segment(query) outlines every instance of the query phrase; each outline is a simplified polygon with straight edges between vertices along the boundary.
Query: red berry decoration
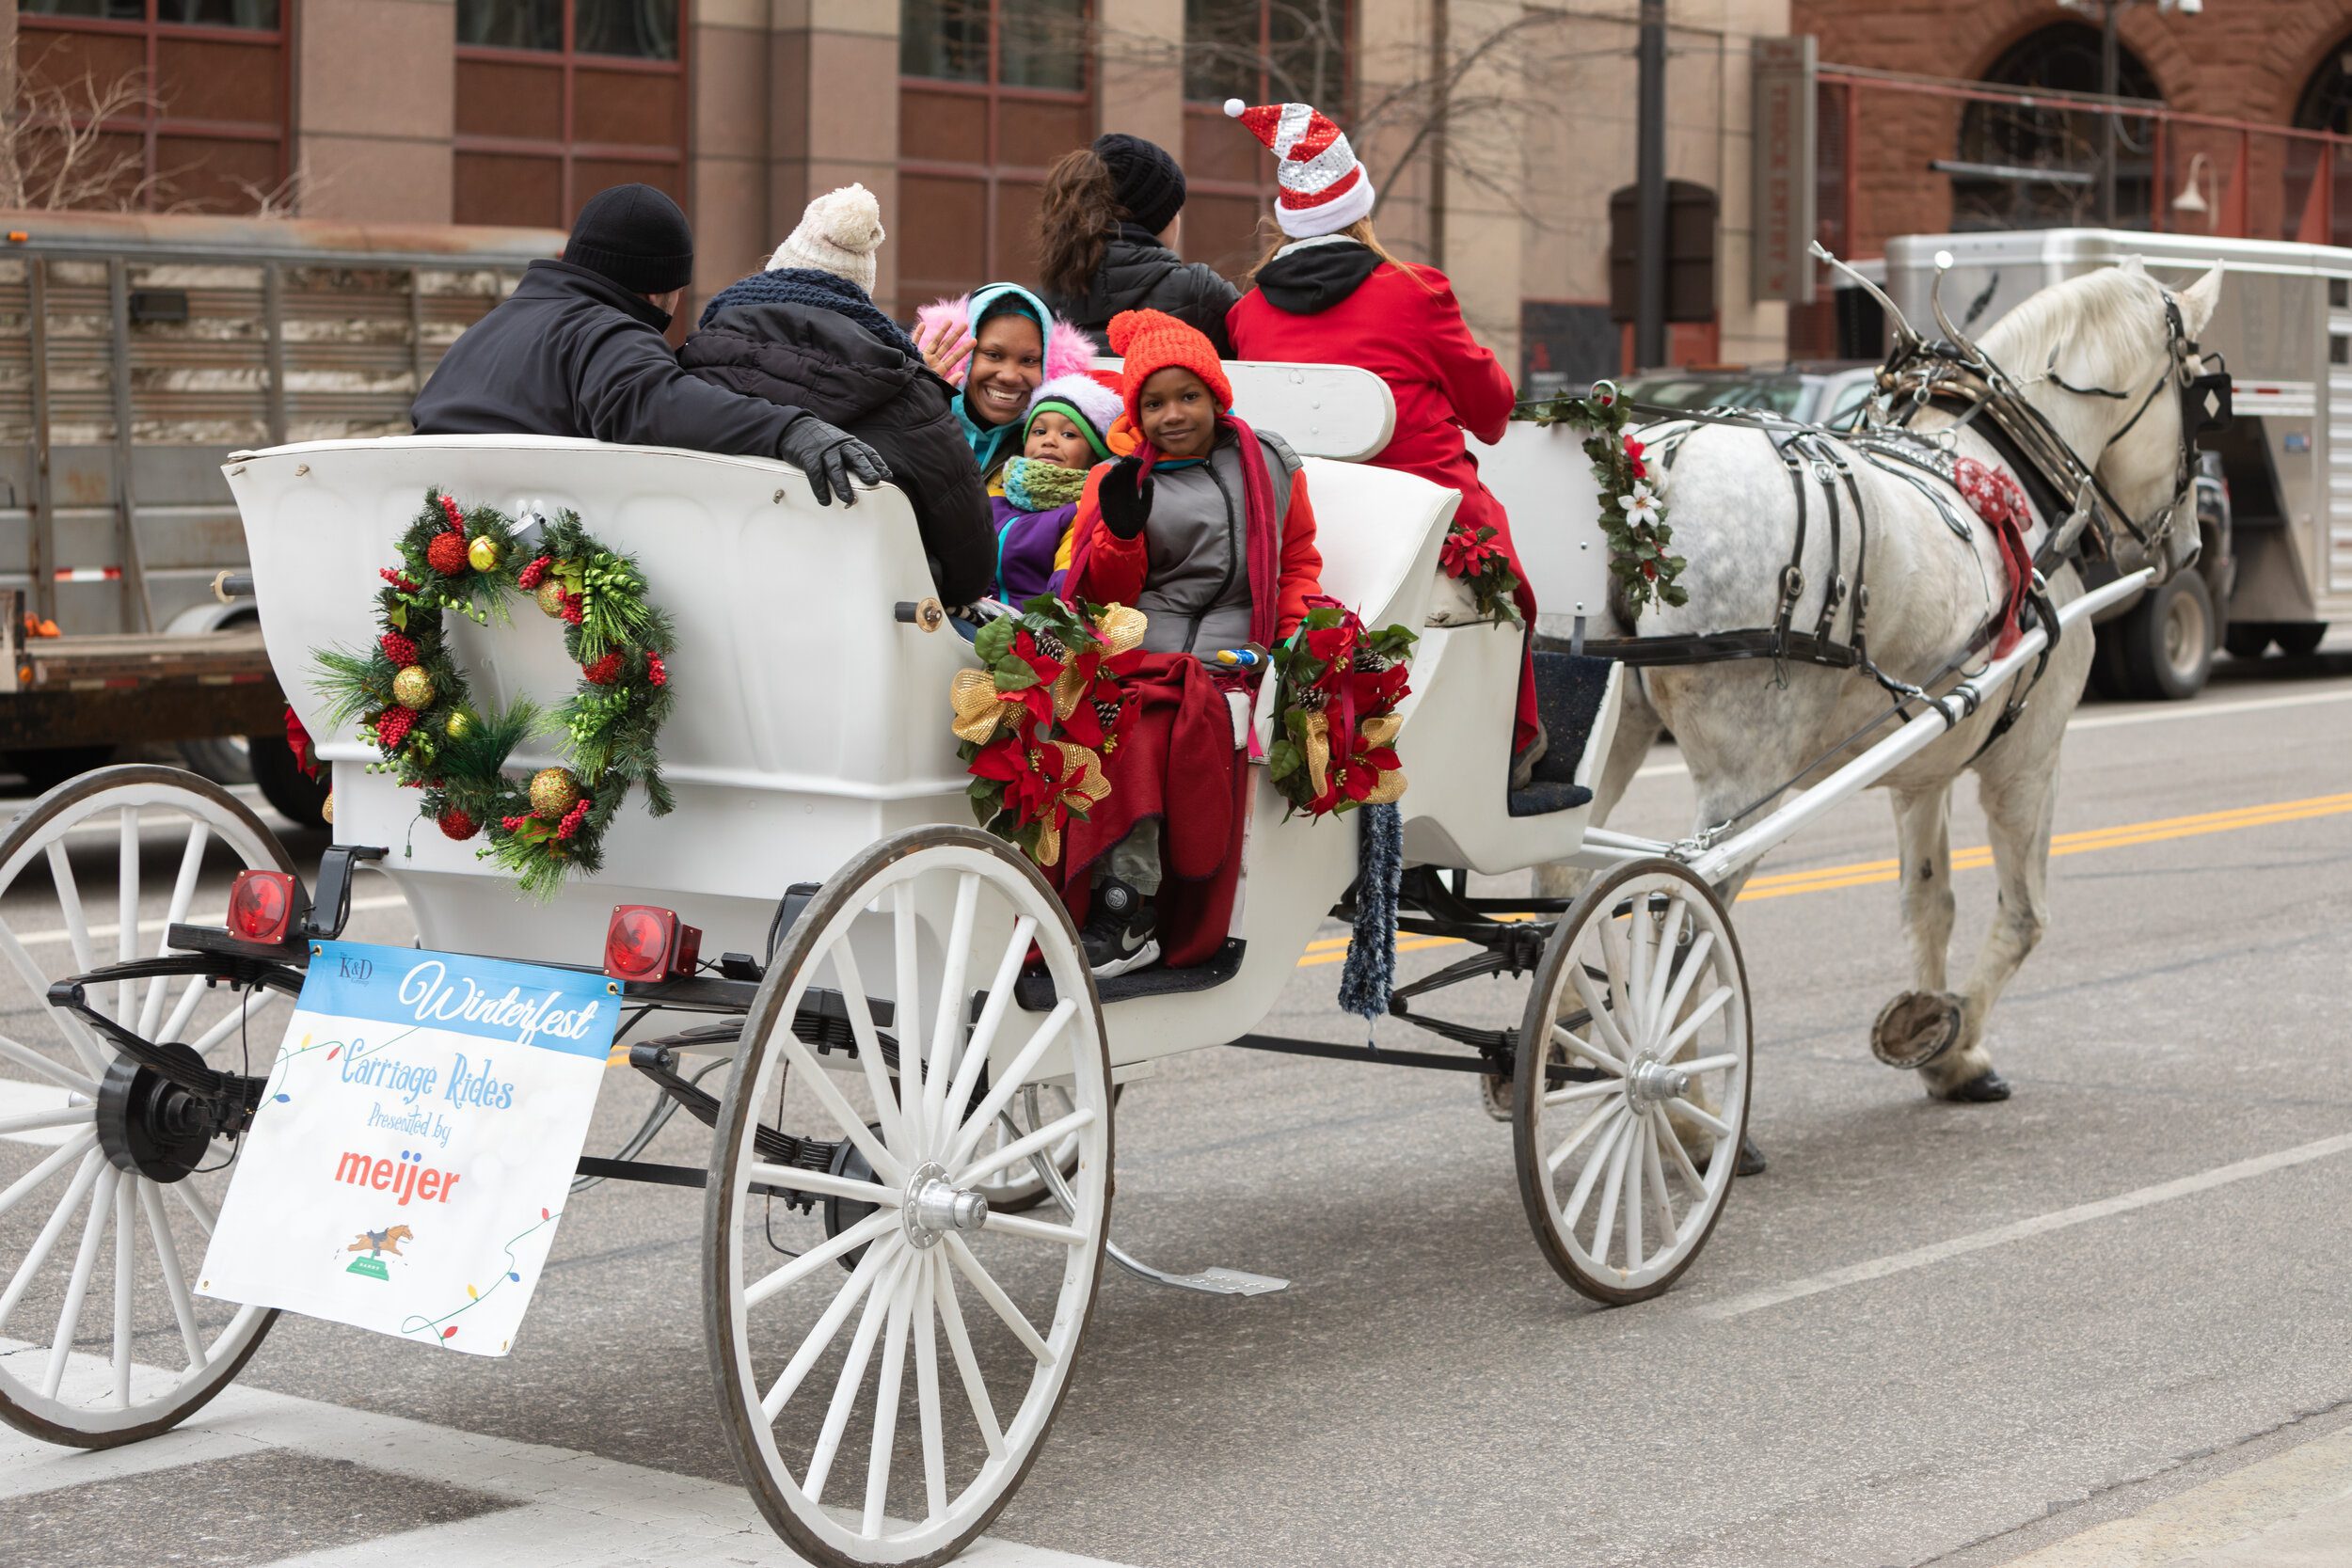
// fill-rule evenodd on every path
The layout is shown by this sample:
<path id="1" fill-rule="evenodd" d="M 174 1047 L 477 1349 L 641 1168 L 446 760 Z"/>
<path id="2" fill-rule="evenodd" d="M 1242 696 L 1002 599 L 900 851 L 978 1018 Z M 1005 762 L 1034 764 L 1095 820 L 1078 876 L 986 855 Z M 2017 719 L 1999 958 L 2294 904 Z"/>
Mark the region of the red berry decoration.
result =
<path id="1" fill-rule="evenodd" d="M 374 722 L 380 746 L 389 753 L 398 751 L 407 736 L 415 721 L 415 712 L 395 704 L 376 716 Z"/>
<path id="2" fill-rule="evenodd" d="M 445 493 L 439 496 L 439 502 L 450 525 L 450 529 L 462 534 L 464 530 L 464 521 L 463 513 L 452 496 Z"/>
<path id="3" fill-rule="evenodd" d="M 572 626 L 580 626 L 584 619 L 584 597 L 579 594 L 565 592 L 561 596 L 563 619 Z"/>
<path id="4" fill-rule="evenodd" d="M 590 664 L 583 667 L 582 673 L 587 681 L 597 686 L 610 686 L 619 678 L 625 662 L 623 654 L 618 649 L 609 652 Z"/>
<path id="5" fill-rule="evenodd" d="M 434 571 L 445 577 L 458 577 L 470 570 L 467 540 L 461 532 L 453 530 L 441 532 L 434 536 L 427 548 L 427 562 Z"/>
<path id="6" fill-rule="evenodd" d="M 517 575 L 517 586 L 525 592 L 535 590 L 544 578 L 552 563 L 552 558 L 546 555 L 540 555 L 525 565 Z"/>
<path id="7" fill-rule="evenodd" d="M 479 830 L 479 825 L 461 808 L 451 806 L 443 811 L 437 819 L 440 831 L 450 839 L 461 841 L 472 837 Z"/>
<path id="8" fill-rule="evenodd" d="M 420 657 L 416 644 L 412 639 L 398 631 L 389 631 L 380 640 L 380 646 L 393 665 L 404 668 L 419 664 Z"/>
<path id="9" fill-rule="evenodd" d="M 534 819 L 529 816 L 509 816 L 501 818 L 502 828 L 509 833 L 518 832 Z"/>
<path id="10" fill-rule="evenodd" d="M 591 800 L 583 795 L 565 815 L 560 823 L 555 836 L 559 839 L 568 839 L 574 836 L 585 820 L 592 804 Z"/>
<path id="11" fill-rule="evenodd" d="M 419 585 L 403 574 L 391 568 L 381 568 L 378 574 L 384 580 L 402 593 L 413 594 L 418 591 Z"/>
<path id="12" fill-rule="evenodd" d="M 648 651 L 647 657 L 647 678 L 650 685 L 657 688 L 666 686 L 667 680 L 666 668 L 659 654 Z"/>

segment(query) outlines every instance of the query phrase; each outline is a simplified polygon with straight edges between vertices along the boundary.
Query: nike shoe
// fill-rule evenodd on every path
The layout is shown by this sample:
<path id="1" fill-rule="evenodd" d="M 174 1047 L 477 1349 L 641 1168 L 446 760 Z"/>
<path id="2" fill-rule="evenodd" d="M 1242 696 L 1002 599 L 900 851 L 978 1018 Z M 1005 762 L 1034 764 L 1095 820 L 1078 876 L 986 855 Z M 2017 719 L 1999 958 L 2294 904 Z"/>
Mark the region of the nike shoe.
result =
<path id="1" fill-rule="evenodd" d="M 1156 962 L 1161 951 L 1156 935 L 1156 913 L 1152 901 L 1124 881 L 1109 878 L 1094 888 L 1089 915 L 1079 935 L 1091 971 L 1098 979 L 1107 979 Z"/>

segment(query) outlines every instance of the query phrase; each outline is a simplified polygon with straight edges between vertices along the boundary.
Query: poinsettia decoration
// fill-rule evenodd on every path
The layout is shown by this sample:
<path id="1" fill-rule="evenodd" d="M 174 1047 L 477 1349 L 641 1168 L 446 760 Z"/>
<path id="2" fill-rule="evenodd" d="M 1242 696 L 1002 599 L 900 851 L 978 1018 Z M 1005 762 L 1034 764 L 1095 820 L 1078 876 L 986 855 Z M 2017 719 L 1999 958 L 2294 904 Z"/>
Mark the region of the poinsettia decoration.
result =
<path id="1" fill-rule="evenodd" d="M 1116 750 L 1122 702 L 1118 677 L 1135 665 L 1146 618 L 1127 606 L 1072 605 L 1042 594 L 980 629 L 975 646 L 984 667 L 959 671 L 949 689 L 961 755 L 974 780 L 968 791 L 979 824 L 1016 845 L 1041 865 L 1052 866 L 1059 859 L 1063 828 L 1073 816 L 1083 819 L 1110 791 L 1102 758 Z"/>
<path id="2" fill-rule="evenodd" d="M 1507 553 L 1499 542 L 1499 530 L 1486 524 L 1477 527 L 1456 520 L 1440 548 L 1440 565 L 1449 575 L 1464 582 L 1470 591 L 1481 618 L 1520 624 L 1521 618 L 1514 596 L 1520 586 L 1520 579 L 1511 568 Z"/>
<path id="3" fill-rule="evenodd" d="M 1403 721 L 1394 709 L 1409 692 L 1408 659 L 1417 636 L 1400 624 L 1371 631 L 1355 613 L 1328 597 L 1315 596 L 1295 637 L 1274 651 L 1279 734 L 1268 754 L 1269 776 L 1292 808 L 1313 816 L 1343 814 L 1362 805 L 1392 802 L 1403 796 L 1407 783 L 1393 745 Z"/>
<path id="4" fill-rule="evenodd" d="M 1602 530 L 1609 543 L 1611 570 L 1634 611 L 1651 601 L 1680 607 L 1689 596 L 1677 580 L 1687 563 L 1683 557 L 1669 553 L 1672 536 L 1662 494 L 1662 477 L 1653 471 L 1643 444 L 1626 432 L 1630 407 L 1613 382 L 1601 381 L 1585 397 L 1558 396 L 1518 404 L 1511 418 L 1545 426 L 1563 423 L 1584 434 L 1582 445 L 1599 486 Z"/>

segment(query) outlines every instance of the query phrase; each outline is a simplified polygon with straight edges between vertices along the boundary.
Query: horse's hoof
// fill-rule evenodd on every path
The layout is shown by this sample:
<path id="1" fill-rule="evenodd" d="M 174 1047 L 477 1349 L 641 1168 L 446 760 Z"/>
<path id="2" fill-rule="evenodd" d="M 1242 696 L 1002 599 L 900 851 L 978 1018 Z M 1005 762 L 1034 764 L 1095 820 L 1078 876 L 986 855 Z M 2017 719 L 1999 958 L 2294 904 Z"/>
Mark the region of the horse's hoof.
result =
<path id="1" fill-rule="evenodd" d="M 1743 1129 L 1740 1142 L 1739 1154 L 1735 1167 L 1735 1176 L 1742 1178 L 1760 1176 L 1768 1168 L 1766 1155 Z"/>
<path id="2" fill-rule="evenodd" d="M 1884 1007 L 1874 1024 L 1870 1043 L 1874 1056 L 1890 1067 L 1908 1069 L 1923 1067 L 1949 1051 L 1960 1037 L 1963 1019 L 1962 999 L 1950 993 L 1910 991 L 1898 996 Z"/>
<path id="3" fill-rule="evenodd" d="M 1966 1103 L 1990 1103 L 2003 1101 L 2010 1098 L 2010 1086 L 1997 1070 L 1989 1068 L 1980 1074 L 1943 1092 L 1940 1097 L 1948 1101 Z"/>

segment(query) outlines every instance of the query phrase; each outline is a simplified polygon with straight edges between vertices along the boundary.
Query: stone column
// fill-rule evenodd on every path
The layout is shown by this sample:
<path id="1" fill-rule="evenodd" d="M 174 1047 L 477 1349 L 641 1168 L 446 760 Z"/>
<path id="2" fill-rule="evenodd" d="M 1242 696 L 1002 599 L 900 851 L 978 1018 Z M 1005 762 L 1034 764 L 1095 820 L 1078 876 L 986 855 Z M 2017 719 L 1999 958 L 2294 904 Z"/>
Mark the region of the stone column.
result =
<path id="1" fill-rule="evenodd" d="M 1447 166 L 1442 175 L 1442 250 L 1434 261 L 1448 274 L 1471 331 L 1517 378 L 1519 356 L 1523 231 L 1529 202 L 1526 160 L 1520 143 L 1504 116 L 1462 114 L 1448 125 Z M 1526 8 L 1515 0 L 1450 0 L 1446 9 L 1448 59 L 1462 60 L 1519 19 Z M 1461 76 L 1453 95 L 1461 103 L 1514 97 L 1529 89 L 1521 83 L 1519 52 L 1508 42 L 1486 52 Z"/>
<path id="2" fill-rule="evenodd" d="M 448 223 L 453 214 L 453 132 L 454 114 L 454 8 L 450 0 L 308 0 L 294 10 L 295 56 L 293 166 L 301 178 L 300 215 L 382 222 Z"/>
<path id="3" fill-rule="evenodd" d="M 755 218 L 749 199 L 732 214 L 698 208 L 697 222 L 728 225 L 706 252 L 698 243 L 698 286 L 718 287 L 759 264 L 790 230 L 811 197 L 853 182 L 862 182 L 879 198 L 886 231 L 898 228 L 898 6 L 879 0 L 769 0 L 765 62 L 767 100 L 764 156 L 744 164 L 764 163 L 765 204 Z M 875 299 L 886 312 L 895 309 L 897 268 L 894 245 L 886 240 L 878 259 Z M 746 0 L 717 0 L 717 4 L 743 6 Z"/>
<path id="4" fill-rule="evenodd" d="M 1096 103 L 1098 133 L 1120 132 L 1149 139 L 1182 158 L 1184 144 L 1182 47 L 1184 34 L 1184 0 L 1099 0 L 1096 9 L 1098 49 Z"/>
<path id="5" fill-rule="evenodd" d="M 693 0 L 688 21 L 690 118 L 688 179 L 689 205 L 696 234 L 695 303 L 762 264 L 783 234 L 772 231 L 768 162 L 775 90 L 771 70 L 770 5 L 767 0 Z"/>

